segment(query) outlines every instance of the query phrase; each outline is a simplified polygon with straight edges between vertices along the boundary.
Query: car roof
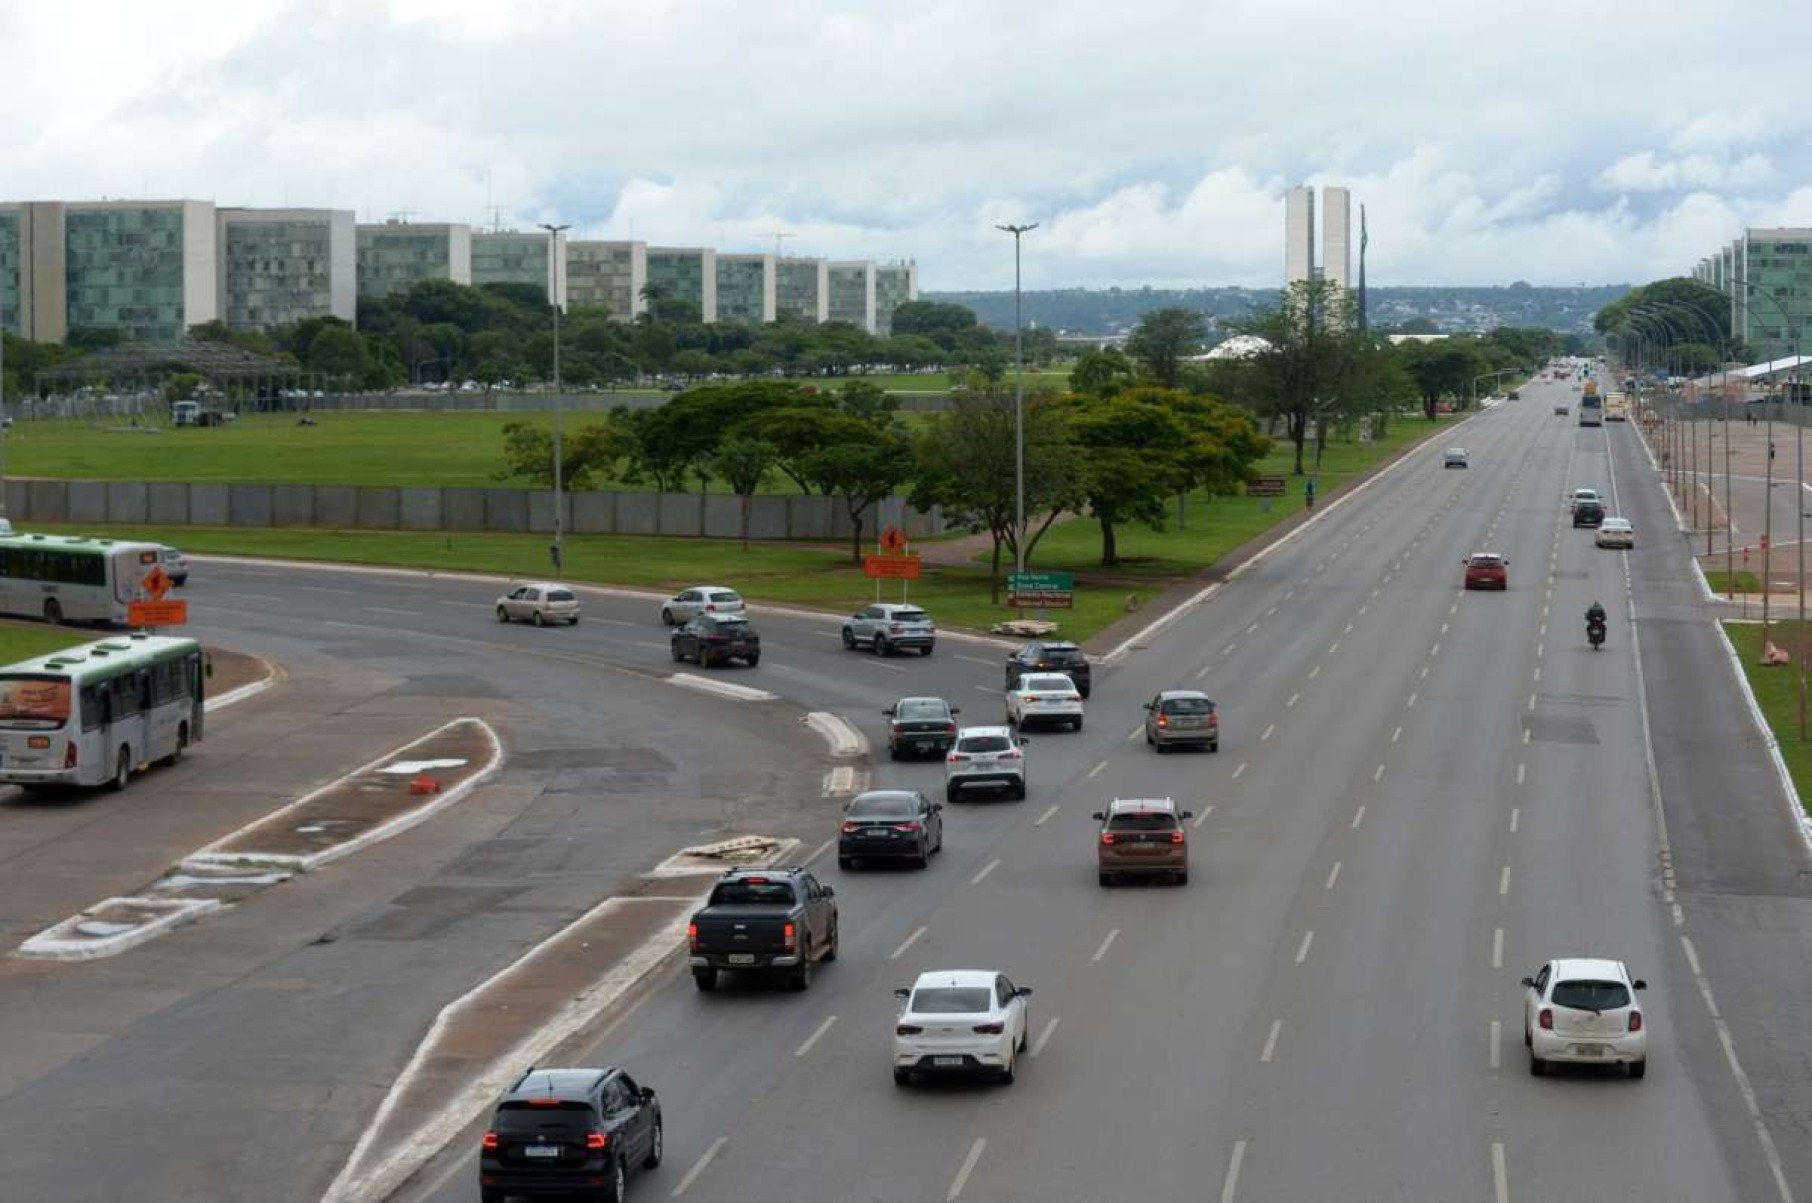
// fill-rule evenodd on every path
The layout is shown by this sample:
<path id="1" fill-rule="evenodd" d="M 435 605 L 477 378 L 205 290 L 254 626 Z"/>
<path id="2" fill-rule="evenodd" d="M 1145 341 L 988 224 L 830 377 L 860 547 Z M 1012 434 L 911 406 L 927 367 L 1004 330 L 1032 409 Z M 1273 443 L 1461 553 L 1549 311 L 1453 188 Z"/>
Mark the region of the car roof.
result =
<path id="1" fill-rule="evenodd" d="M 974 736 L 992 736 L 997 735 L 1012 736 L 1012 728 L 1005 725 L 989 725 L 985 726 L 962 727 L 958 733 L 958 738 L 964 738 Z"/>
<path id="2" fill-rule="evenodd" d="M 616 1071 L 606 1068 L 531 1068 L 522 1075 L 506 1094 L 506 1100 L 541 1097 L 559 1097 L 568 1098 L 585 1097 L 600 1081 Z"/>
<path id="3" fill-rule="evenodd" d="M 881 609 L 889 613 L 908 610 L 913 611 L 923 611 L 923 607 L 915 603 L 877 603 Z"/>
<path id="4" fill-rule="evenodd" d="M 1037 681 L 1061 682 L 1063 686 L 1074 689 L 1074 685 L 1070 677 L 1065 673 L 1054 671 L 1035 671 L 1026 673 L 1020 677 L 1020 685 L 1022 689 L 1028 687 L 1029 683 Z"/>
<path id="5" fill-rule="evenodd" d="M 1115 798 L 1109 803 L 1108 814 L 1167 812 L 1176 813 L 1176 804 L 1172 798 Z"/>
<path id="6" fill-rule="evenodd" d="M 994 971 L 966 970 L 937 970 L 921 972 L 915 980 L 913 989 L 948 987 L 979 987 L 992 988 L 998 973 Z"/>
<path id="7" fill-rule="evenodd" d="M 521 581 L 514 587 L 528 587 L 542 589 L 567 588 L 569 587 L 556 582 L 544 581 Z"/>
<path id="8" fill-rule="evenodd" d="M 1603 527 L 1623 526 L 1627 526 L 1631 525 L 1628 519 L 1621 517 L 1607 517 L 1604 521 Z"/>
<path id="9" fill-rule="evenodd" d="M 933 704 L 948 707 L 949 703 L 944 698 L 930 695 L 922 695 L 918 696 L 907 696 L 896 699 L 895 707 L 911 704 Z"/>
<path id="10" fill-rule="evenodd" d="M 1628 975 L 1622 962 L 1608 959 L 1588 958 L 1556 958 L 1553 963 L 1555 980 L 1603 980 L 1628 981 Z"/>
<path id="11" fill-rule="evenodd" d="M 1062 650 L 1079 649 L 1079 645 L 1069 640 L 1032 639 L 1027 643 L 1027 647 L 1037 646 L 1049 650 Z"/>
<path id="12" fill-rule="evenodd" d="M 1489 559 L 1493 559 L 1500 560 L 1504 559 L 1503 554 L 1493 551 L 1480 551 L 1472 553 L 1470 558 L 1474 560 Z"/>
<path id="13" fill-rule="evenodd" d="M 1463 447 L 1457 445 L 1451 446 L 1446 449 L 1447 453 L 1459 453 L 1464 454 L 1465 450 Z"/>
<path id="14" fill-rule="evenodd" d="M 1157 696 L 1160 701 L 1168 700 L 1191 699 L 1211 700 L 1204 691 L 1192 689 L 1174 689 L 1161 691 Z"/>
<path id="15" fill-rule="evenodd" d="M 853 798 L 846 808 L 853 811 L 866 801 L 887 800 L 914 800 L 918 795 L 917 791 L 906 789 L 880 789 L 862 792 Z"/>
<path id="16" fill-rule="evenodd" d="M 744 624 L 752 624 L 752 620 L 744 613 L 727 613 L 705 612 L 698 615 L 693 621 L 701 621 L 711 623 Z"/>

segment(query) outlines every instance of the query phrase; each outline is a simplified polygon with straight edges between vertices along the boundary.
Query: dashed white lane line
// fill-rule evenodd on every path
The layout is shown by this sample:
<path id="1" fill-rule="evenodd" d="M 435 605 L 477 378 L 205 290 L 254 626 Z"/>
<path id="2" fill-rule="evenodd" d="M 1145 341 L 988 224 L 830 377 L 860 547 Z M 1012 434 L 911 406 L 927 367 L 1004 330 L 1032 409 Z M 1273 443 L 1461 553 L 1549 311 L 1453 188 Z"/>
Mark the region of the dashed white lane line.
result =
<path id="1" fill-rule="evenodd" d="M 1324 891 L 1332 891 L 1335 887 L 1340 875 L 1342 862 L 1336 861 L 1332 867 L 1324 887 Z"/>
<path id="2" fill-rule="evenodd" d="M 927 929 L 925 926 L 920 926 L 902 941 L 889 955 L 889 960 L 896 960 L 900 957 L 915 943 L 924 935 Z"/>
<path id="3" fill-rule="evenodd" d="M 1459 608 L 1459 604 L 1456 600 L 1450 607 L 1450 615 L 1457 614 L 1457 609 Z"/>
<path id="4" fill-rule="evenodd" d="M 1195 674 L 1195 679 L 1201 679 L 1207 676 L 1213 666 L 1205 666 Z"/>
<path id="5" fill-rule="evenodd" d="M 449 599 L 437 599 L 437 604 L 462 608 L 492 609 L 491 604 Z M 327 591 L 344 593 L 353 591 L 347 590 L 329 590 Z M 593 619 L 594 622 L 603 620 Z"/>
<path id="6" fill-rule="evenodd" d="M 1295 964 L 1300 965 L 1305 962 L 1313 942 L 1314 932 L 1310 930 L 1305 932 L 1295 956 Z"/>
<path id="7" fill-rule="evenodd" d="M 1374 774 L 1374 782 L 1380 781 L 1386 770 L 1386 766 L 1381 763 L 1376 767 Z"/>
<path id="8" fill-rule="evenodd" d="M 1340 645 L 1340 641 L 1336 640 L 1329 645 L 1328 652 L 1330 654 L 1336 653 Z"/>
<path id="9" fill-rule="evenodd" d="M 1491 960 L 1493 969 L 1502 969 L 1503 962 L 1504 930 L 1501 926 L 1494 929 Z"/>
<path id="10" fill-rule="evenodd" d="M 1440 641 L 1436 641 L 1431 648 L 1429 654 L 1430 657 L 1437 656 L 1442 646 Z"/>
<path id="11" fill-rule="evenodd" d="M 986 694 L 998 696 L 1003 692 L 989 686 L 977 685 L 973 687 L 977 690 Z"/>
<path id="12" fill-rule="evenodd" d="M 1406 705 L 1406 709 L 1414 707 L 1419 696 L 1417 692 L 1412 692 L 1408 698 Z"/>
<path id="13" fill-rule="evenodd" d="M 870 657 L 859 661 L 871 667 L 902 674 L 907 671 L 904 667 Z"/>
<path id="14" fill-rule="evenodd" d="M 1538 659 L 1544 655 L 1545 647 L 1545 643 L 1538 641 L 1538 644 L 1536 654 Z"/>
<path id="15" fill-rule="evenodd" d="M 1107 767 L 1108 761 L 1104 759 L 1093 766 L 1087 775 L 1088 779 L 1092 779 L 1100 774 Z"/>
<path id="16" fill-rule="evenodd" d="M 1234 1143 L 1223 1184 L 1219 1203 L 1234 1203 L 1242 1164 L 1247 1145 L 1246 1140 L 1242 1139 Z"/>
<path id="17" fill-rule="evenodd" d="M 1292 709 L 1300 698 L 1300 693 L 1293 692 L 1286 703 L 1286 709 Z"/>
<path id="18" fill-rule="evenodd" d="M 1497 1070 L 1501 1068 L 1501 1020 L 1492 1019 L 1489 1025 L 1488 1066 L 1491 1070 Z"/>
<path id="19" fill-rule="evenodd" d="M 1495 1199 L 1495 1203 L 1508 1203 L 1509 1197 L 1506 1163 L 1504 1146 L 1502 1142 L 1492 1142 L 1492 1159 Z"/>
<path id="20" fill-rule="evenodd" d="M 1366 809 L 1365 805 L 1361 804 L 1357 808 L 1351 824 L 1352 829 L 1357 829 L 1361 824 L 1365 815 Z"/>
<path id="21" fill-rule="evenodd" d="M 1033 826 L 1042 826 L 1061 809 L 1061 804 L 1053 804 L 1034 822 Z"/>
<path id="22" fill-rule="evenodd" d="M 1030 1049 L 1030 1055 L 1036 1057 L 1040 1055 L 1050 1040 L 1060 1021 L 1059 1017 L 1054 1016 L 1047 1021 Z"/>
<path id="23" fill-rule="evenodd" d="M 1279 606 L 1274 605 L 1268 609 L 1265 614 L 1266 617 L 1274 616 L 1278 612 Z"/>
<path id="24" fill-rule="evenodd" d="M 1002 862 L 997 858 L 992 860 L 974 875 L 970 880 L 969 885 L 977 885 L 983 880 Z"/>
<path id="25" fill-rule="evenodd" d="M 1281 1020 L 1274 1020 L 1271 1026 L 1261 1054 L 1261 1063 L 1270 1063 L 1273 1059 L 1281 1028 Z"/>
<path id="26" fill-rule="evenodd" d="M 1526 763 L 1519 763 L 1517 767 L 1516 779 L 1517 784 L 1521 785 L 1525 783 L 1526 773 Z"/>
<path id="27" fill-rule="evenodd" d="M 836 1024 L 838 1016 L 832 1015 L 827 1017 L 809 1037 L 796 1049 L 794 1054 L 795 1058 L 802 1058 L 806 1056 L 820 1039 Z"/>
<path id="28" fill-rule="evenodd" d="M 1144 735 L 1144 728 L 1142 724 L 1129 732 L 1124 742 L 1130 743 L 1135 742 Z"/>
<path id="29" fill-rule="evenodd" d="M 1350 622 L 1345 625 L 1343 632 L 1345 634 L 1350 634 L 1354 628 L 1354 624 Z"/>
<path id="30" fill-rule="evenodd" d="M 1537 700 L 1537 695 L 1532 692 L 1529 696 L 1526 708 L 1532 711 L 1536 708 Z"/>
<path id="31" fill-rule="evenodd" d="M 959 653 L 953 658 L 958 660 L 985 665 L 992 667 L 997 662 L 987 659 Z"/>
<path id="32" fill-rule="evenodd" d="M 1223 655 L 1230 655 L 1237 647 L 1237 642 L 1227 644 L 1223 647 L 1222 652 Z"/>
<path id="33" fill-rule="evenodd" d="M 1531 733 L 1530 728 L 1524 727 L 1522 742 L 1525 746 L 1530 743 Z"/>
<path id="34" fill-rule="evenodd" d="M 1500 896 L 1505 896 L 1508 894 L 1511 874 L 1511 867 L 1506 865 L 1501 869 L 1498 892 Z"/>
<path id="35" fill-rule="evenodd" d="M 1267 741 L 1275 731 L 1275 723 L 1267 726 L 1261 737 L 1261 742 Z"/>
<path id="36" fill-rule="evenodd" d="M 1237 780 L 1243 775 L 1247 768 L 1247 763 L 1242 761 L 1235 769 L 1231 776 L 1231 780 Z"/>
<path id="37" fill-rule="evenodd" d="M 690 1188 L 728 1142 L 728 1136 L 719 1136 L 706 1150 L 671 1192 L 671 1197 L 680 1197 Z"/>
<path id="38" fill-rule="evenodd" d="M 286 599 L 278 596 L 252 593 L 228 592 L 224 595 L 233 598 L 271 602 L 281 602 Z"/>
<path id="39" fill-rule="evenodd" d="M 1245 633 L 1250 634 L 1256 631 L 1260 624 L 1256 620 L 1245 628 Z"/>
<path id="40" fill-rule="evenodd" d="M 1361 605 L 1356 614 L 1363 615 L 1369 611 L 1369 603 L 1366 603 Z"/>
<path id="41" fill-rule="evenodd" d="M 1421 680 L 1426 680 L 1429 674 L 1430 670 L 1429 666 L 1425 665 L 1420 670 L 1418 677 Z"/>
<path id="42" fill-rule="evenodd" d="M 1209 816 L 1214 812 L 1215 807 L 1212 803 L 1204 806 L 1200 813 L 1199 812 L 1192 824 L 1192 828 L 1200 828 Z"/>
<path id="43" fill-rule="evenodd" d="M 1442 622 L 1440 629 L 1440 633 L 1444 635 L 1449 632 L 1450 624 L 1446 622 Z"/>
<path id="44" fill-rule="evenodd" d="M 1538 637 L 1545 638 L 1547 627 L 1547 625 L 1544 621 L 1540 626 L 1538 633 Z"/>
<path id="45" fill-rule="evenodd" d="M 1520 821 L 1520 807 L 1513 807 L 1511 811 L 1509 826 L 1509 830 L 1511 834 L 1516 834 L 1518 830 Z"/>
<path id="46" fill-rule="evenodd" d="M 1098 963 L 1102 960 L 1118 936 L 1120 929 L 1116 928 L 1110 930 L 1101 942 L 1090 959 L 1091 964 Z"/>
<path id="47" fill-rule="evenodd" d="M 1310 671 L 1308 675 L 1308 680 L 1314 680 L 1319 676 L 1322 670 L 1322 666 L 1317 663 Z"/>
<path id="48" fill-rule="evenodd" d="M 947 1193 L 946 1199 L 947 1203 L 952 1203 L 959 1198 L 970 1176 L 973 1172 L 983 1153 L 987 1142 L 985 1138 L 976 1138 L 959 1169 Z"/>

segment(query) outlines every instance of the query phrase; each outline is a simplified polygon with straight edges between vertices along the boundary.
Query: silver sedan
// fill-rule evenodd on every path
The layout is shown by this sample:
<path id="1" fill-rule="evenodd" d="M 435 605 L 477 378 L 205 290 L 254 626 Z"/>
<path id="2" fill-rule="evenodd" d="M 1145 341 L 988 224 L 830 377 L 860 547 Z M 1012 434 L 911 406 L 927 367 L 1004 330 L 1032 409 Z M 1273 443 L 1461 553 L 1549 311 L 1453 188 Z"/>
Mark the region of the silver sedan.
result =
<path id="1" fill-rule="evenodd" d="M 517 586 L 496 602 L 496 615 L 499 622 L 528 621 L 539 627 L 554 622 L 577 624 L 580 618 L 579 601 L 571 589 L 555 583 L 533 582 Z"/>

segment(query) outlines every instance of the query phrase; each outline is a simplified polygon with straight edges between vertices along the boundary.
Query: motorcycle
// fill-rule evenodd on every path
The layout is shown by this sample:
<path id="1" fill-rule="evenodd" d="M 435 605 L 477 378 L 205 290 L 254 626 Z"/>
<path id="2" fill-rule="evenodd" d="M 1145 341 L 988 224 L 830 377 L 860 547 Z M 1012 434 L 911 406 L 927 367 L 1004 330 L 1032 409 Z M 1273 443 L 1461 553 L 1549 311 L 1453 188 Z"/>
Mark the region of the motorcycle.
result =
<path id="1" fill-rule="evenodd" d="M 1587 632 L 1589 643 L 1594 651 L 1598 650 L 1605 641 L 1607 632 L 1605 623 L 1594 621 L 1587 624 Z"/>

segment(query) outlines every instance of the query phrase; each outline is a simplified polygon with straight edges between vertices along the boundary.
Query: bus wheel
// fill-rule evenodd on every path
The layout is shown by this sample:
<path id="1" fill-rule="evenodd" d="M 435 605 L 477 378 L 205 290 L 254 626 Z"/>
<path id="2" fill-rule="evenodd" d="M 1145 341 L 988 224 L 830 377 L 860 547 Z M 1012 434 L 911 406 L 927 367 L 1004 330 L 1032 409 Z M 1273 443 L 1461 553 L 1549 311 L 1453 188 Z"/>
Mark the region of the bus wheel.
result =
<path id="1" fill-rule="evenodd" d="M 130 781 L 131 763 L 129 746 L 123 745 L 118 749 L 116 764 L 116 770 L 109 787 L 115 792 L 120 792 L 126 789 Z"/>
<path id="2" fill-rule="evenodd" d="M 186 722 L 179 724 L 175 748 L 171 754 L 164 759 L 163 764 L 173 766 L 180 761 L 189 743 L 189 727 Z"/>
<path id="3" fill-rule="evenodd" d="M 59 601 L 53 598 L 45 601 L 43 609 L 43 614 L 46 622 L 59 626 L 64 620 L 63 611 Z"/>

